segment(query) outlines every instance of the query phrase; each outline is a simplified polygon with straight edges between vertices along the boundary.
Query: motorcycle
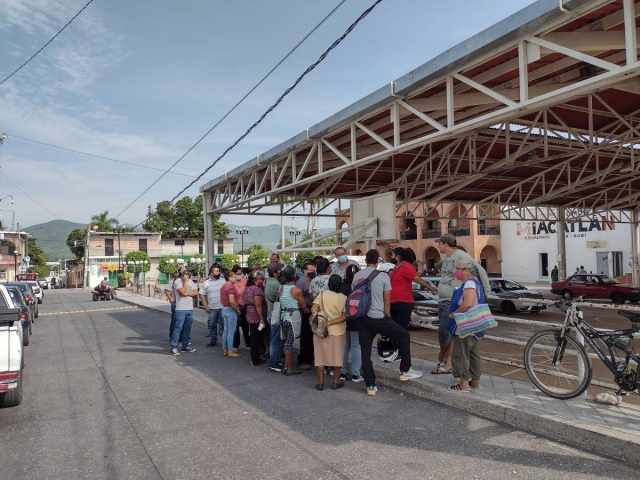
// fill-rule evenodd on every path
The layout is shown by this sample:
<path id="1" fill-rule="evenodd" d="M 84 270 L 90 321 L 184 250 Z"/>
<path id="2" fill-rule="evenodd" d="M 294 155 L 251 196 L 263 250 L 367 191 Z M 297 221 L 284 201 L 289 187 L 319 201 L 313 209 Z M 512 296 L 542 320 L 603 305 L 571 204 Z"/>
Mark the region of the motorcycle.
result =
<path id="1" fill-rule="evenodd" d="M 101 284 L 98 284 L 94 289 L 92 293 L 92 297 L 93 301 L 104 300 L 108 301 L 117 298 L 116 291 L 109 286 Z"/>

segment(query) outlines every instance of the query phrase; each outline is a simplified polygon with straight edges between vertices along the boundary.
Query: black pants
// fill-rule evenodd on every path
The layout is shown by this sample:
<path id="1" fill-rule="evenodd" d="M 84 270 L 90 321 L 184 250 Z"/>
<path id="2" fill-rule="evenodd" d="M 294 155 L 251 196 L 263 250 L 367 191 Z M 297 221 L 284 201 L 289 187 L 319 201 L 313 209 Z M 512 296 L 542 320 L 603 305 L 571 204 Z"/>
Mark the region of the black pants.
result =
<path id="1" fill-rule="evenodd" d="M 311 365 L 314 361 L 314 354 L 313 333 L 310 324 L 310 313 L 301 312 L 302 318 L 300 341 L 300 353 L 297 357 L 297 365 L 307 364 Z"/>
<path id="2" fill-rule="evenodd" d="M 408 330 L 411 318 L 411 315 L 413 311 L 414 303 L 397 302 L 395 303 L 391 303 L 390 307 L 391 318 L 392 316 L 393 320 L 406 330 Z"/>
<path id="3" fill-rule="evenodd" d="M 255 365 L 261 361 L 259 350 L 261 345 L 263 345 L 263 339 L 262 332 L 258 330 L 260 323 L 248 323 L 249 328 L 250 340 L 250 346 L 251 362 Z"/>
<path id="4" fill-rule="evenodd" d="M 378 334 L 385 336 L 398 343 L 399 349 L 401 355 L 400 372 L 407 372 L 411 367 L 410 338 L 409 332 L 401 327 L 390 317 L 386 317 L 379 319 L 366 317 L 357 320 L 359 336 L 359 342 L 361 347 L 362 367 L 363 376 L 367 386 L 375 385 L 375 374 L 371 360 L 372 344 L 375 337 Z"/>
<path id="5" fill-rule="evenodd" d="M 249 325 L 246 319 L 244 308 L 238 316 L 238 320 L 233 342 L 233 348 L 237 349 L 240 345 L 240 328 L 242 328 L 243 335 L 245 344 L 246 347 L 250 347 L 249 329 Z"/>

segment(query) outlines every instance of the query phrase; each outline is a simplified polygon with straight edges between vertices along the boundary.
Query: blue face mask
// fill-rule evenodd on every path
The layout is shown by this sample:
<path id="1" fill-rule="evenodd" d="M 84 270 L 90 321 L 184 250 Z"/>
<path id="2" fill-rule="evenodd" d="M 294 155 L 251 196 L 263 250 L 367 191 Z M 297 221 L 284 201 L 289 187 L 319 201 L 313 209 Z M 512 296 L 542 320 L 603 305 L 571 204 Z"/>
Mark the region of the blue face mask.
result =
<path id="1" fill-rule="evenodd" d="M 317 275 L 315 270 L 311 271 L 306 272 L 308 278 L 313 279 L 317 276 L 315 275 Z"/>
<path id="2" fill-rule="evenodd" d="M 347 255 L 342 255 L 338 257 L 338 262 L 342 263 L 346 263 L 348 260 L 348 259 Z"/>

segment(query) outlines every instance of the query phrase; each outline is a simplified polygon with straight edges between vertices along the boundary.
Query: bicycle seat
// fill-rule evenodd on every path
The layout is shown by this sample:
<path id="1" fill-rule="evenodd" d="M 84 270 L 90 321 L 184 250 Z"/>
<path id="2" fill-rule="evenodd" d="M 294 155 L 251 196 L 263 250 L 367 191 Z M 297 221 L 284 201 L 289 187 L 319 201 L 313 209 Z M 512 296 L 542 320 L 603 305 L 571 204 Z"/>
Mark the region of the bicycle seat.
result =
<path id="1" fill-rule="evenodd" d="M 628 319 L 632 322 L 636 323 L 640 323 L 640 314 L 635 313 L 630 311 L 618 310 L 618 314 Z"/>

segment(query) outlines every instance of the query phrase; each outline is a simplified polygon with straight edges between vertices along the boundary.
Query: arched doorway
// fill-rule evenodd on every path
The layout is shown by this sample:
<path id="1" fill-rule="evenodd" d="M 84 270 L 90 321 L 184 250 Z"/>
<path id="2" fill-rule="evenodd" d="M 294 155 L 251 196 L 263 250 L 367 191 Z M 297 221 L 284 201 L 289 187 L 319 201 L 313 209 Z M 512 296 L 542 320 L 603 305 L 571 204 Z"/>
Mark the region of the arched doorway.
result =
<path id="1" fill-rule="evenodd" d="M 338 237 L 336 240 L 337 244 L 340 245 L 344 244 L 349 238 L 349 232 L 342 232 Z M 339 225 L 339 230 L 341 230 L 349 227 L 348 223 L 344 220 L 340 226 Z"/>
<path id="2" fill-rule="evenodd" d="M 439 251 L 435 247 L 431 246 L 426 249 L 424 253 L 425 268 L 430 271 L 431 267 L 435 269 L 435 264 L 440 261 L 441 257 Z"/>
<path id="3" fill-rule="evenodd" d="M 484 247 L 480 253 L 480 262 L 483 268 L 487 271 L 488 275 L 493 276 L 501 276 L 501 266 L 499 261 L 498 254 L 496 248 L 490 245 Z"/>
<path id="4" fill-rule="evenodd" d="M 359 256 L 360 256 L 364 255 L 362 251 L 360 249 L 356 249 L 358 250 L 355 250 L 354 255 Z"/>

